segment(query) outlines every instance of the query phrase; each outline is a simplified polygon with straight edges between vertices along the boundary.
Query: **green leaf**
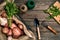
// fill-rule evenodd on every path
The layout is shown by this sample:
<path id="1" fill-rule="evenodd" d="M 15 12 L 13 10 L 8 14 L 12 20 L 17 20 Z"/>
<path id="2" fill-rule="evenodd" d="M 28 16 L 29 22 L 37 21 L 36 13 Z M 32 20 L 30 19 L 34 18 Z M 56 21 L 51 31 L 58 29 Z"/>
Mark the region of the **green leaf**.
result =
<path id="1" fill-rule="evenodd" d="M 6 0 L 6 4 L 7 3 L 5 7 L 5 9 L 7 16 L 9 19 L 12 18 L 13 14 L 14 15 L 19 11 L 15 3 L 13 2 L 11 2 L 11 3 Z M 8 20 L 10 24 L 11 26 L 11 21 Z"/>
<path id="2" fill-rule="evenodd" d="M 55 7 L 56 6 L 51 6 L 47 11 L 50 13 L 52 13 L 52 16 L 47 17 L 49 18 L 53 18 L 52 17 L 60 15 L 60 11 L 59 8 Z"/>

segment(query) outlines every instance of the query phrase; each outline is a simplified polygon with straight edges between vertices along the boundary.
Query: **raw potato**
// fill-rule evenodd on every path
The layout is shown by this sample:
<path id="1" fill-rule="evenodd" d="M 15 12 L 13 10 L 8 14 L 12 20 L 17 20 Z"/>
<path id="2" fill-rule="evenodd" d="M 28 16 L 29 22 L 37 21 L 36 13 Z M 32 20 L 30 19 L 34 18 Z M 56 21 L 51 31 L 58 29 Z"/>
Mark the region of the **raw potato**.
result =
<path id="1" fill-rule="evenodd" d="M 4 27 L 7 27 L 8 29 L 8 24 L 6 23 Z"/>
<path id="2" fill-rule="evenodd" d="M 18 27 L 14 27 L 13 30 L 13 37 L 15 38 L 19 38 L 17 37 L 21 36 L 22 32 Z"/>
<path id="3" fill-rule="evenodd" d="M 16 24 L 12 23 L 11 29 L 14 29 L 12 28 L 17 27 Z"/>
<path id="4" fill-rule="evenodd" d="M 23 29 L 23 25 L 22 24 L 18 24 L 18 26 L 22 31 Z"/>
<path id="5" fill-rule="evenodd" d="M 5 27 L 5 28 L 2 29 L 2 32 L 6 34 L 8 33 L 9 29 Z"/>
<path id="6" fill-rule="evenodd" d="M 7 36 L 12 36 L 12 30 L 10 29 L 7 34 Z"/>

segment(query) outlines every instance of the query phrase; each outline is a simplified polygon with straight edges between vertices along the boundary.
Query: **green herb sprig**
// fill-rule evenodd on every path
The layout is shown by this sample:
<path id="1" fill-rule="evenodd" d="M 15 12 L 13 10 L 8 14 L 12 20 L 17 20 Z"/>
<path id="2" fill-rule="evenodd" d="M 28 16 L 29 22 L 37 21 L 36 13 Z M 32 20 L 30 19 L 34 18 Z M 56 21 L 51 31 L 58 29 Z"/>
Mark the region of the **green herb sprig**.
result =
<path id="1" fill-rule="evenodd" d="M 13 2 L 9 2 L 6 0 L 6 5 L 4 9 L 5 9 L 7 15 L 8 21 L 9 28 L 10 26 L 11 28 L 12 20 L 13 15 L 14 15 L 19 11 L 15 3 Z"/>
<path id="2" fill-rule="evenodd" d="M 51 18 L 56 16 L 56 18 L 59 14 L 60 16 L 60 9 L 54 6 L 51 6 L 47 11 L 48 13 L 52 13 L 52 16 L 48 16 Z"/>

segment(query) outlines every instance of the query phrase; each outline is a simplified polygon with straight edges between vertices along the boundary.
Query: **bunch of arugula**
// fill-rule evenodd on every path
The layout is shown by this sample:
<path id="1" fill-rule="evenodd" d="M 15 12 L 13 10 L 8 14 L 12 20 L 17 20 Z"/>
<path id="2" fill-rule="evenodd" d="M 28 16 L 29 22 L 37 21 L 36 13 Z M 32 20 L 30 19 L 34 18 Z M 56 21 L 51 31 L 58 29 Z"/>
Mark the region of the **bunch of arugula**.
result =
<path id="1" fill-rule="evenodd" d="M 6 0 L 6 4 L 4 8 L 6 12 L 8 20 L 8 26 L 11 27 L 12 21 L 12 19 L 13 15 L 14 15 L 19 11 L 15 3 L 13 2 L 8 2 L 8 0 Z"/>
<path id="2" fill-rule="evenodd" d="M 60 16 L 60 9 L 54 6 L 52 6 L 46 11 L 53 14 L 51 15 L 53 16 L 49 16 L 48 18 L 52 18 L 56 16 L 56 18 L 59 14 Z"/>

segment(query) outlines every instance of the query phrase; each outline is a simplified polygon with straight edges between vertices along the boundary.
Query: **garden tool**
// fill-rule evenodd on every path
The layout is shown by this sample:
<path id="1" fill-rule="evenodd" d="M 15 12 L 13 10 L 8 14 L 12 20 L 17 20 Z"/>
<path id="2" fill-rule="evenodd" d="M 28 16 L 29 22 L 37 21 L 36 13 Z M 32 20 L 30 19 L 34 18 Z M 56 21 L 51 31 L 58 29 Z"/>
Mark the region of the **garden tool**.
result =
<path id="1" fill-rule="evenodd" d="M 39 26 L 39 22 L 37 18 L 34 19 L 34 20 L 36 28 L 38 39 L 39 40 L 41 39 L 40 32 Z"/>
<path id="2" fill-rule="evenodd" d="M 41 25 L 42 25 L 47 28 L 51 31 L 56 35 L 57 34 L 56 30 L 55 30 L 44 21 L 42 21 Z"/>

